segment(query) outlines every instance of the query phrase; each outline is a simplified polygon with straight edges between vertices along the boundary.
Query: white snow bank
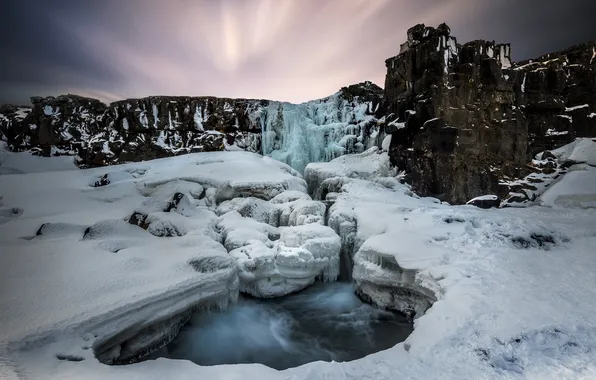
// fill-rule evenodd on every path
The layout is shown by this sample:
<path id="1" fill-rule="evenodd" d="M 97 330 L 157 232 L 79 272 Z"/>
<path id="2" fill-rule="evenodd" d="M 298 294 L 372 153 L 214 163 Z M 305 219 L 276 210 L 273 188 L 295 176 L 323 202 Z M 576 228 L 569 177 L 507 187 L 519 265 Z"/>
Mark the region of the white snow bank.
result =
<path id="1" fill-rule="evenodd" d="M 207 208 L 208 197 L 202 186 L 218 186 L 237 193 L 257 191 L 263 197 L 273 198 L 288 189 L 305 191 L 305 182 L 295 170 L 271 159 L 243 152 L 195 154 L 141 163 L 103 168 L 0 176 L 0 277 L 3 283 L 0 298 L 0 354 L 34 348 L 54 340 L 73 340 L 78 342 L 65 351 L 54 352 L 53 356 L 81 357 L 95 362 L 93 351 L 105 361 L 111 361 L 118 356 L 131 357 L 146 344 L 158 344 L 177 328 L 171 317 L 199 304 L 224 306 L 238 295 L 238 279 L 236 265 L 219 241 L 220 235 L 214 228 L 218 220 L 217 214 Z M 136 210 L 147 211 L 141 227 L 127 222 Z M 157 324 L 163 325 L 163 334 L 147 334 L 146 329 Z M 170 207 L 172 197 L 179 192 L 182 196 Z M 212 198 L 217 192 L 216 188 L 210 188 Z"/>
<path id="2" fill-rule="evenodd" d="M 596 208 L 596 168 L 583 164 L 572 166 L 569 172 L 563 176 L 560 180 L 547 189 L 537 201 L 541 205 L 545 206 L 571 208 Z"/>
<path id="3" fill-rule="evenodd" d="M 304 177 L 308 184 L 309 194 L 316 194 L 314 199 L 320 199 L 321 187 L 325 180 L 338 177 L 368 179 L 372 179 L 378 177 L 385 177 L 389 175 L 390 171 L 390 165 L 388 153 L 385 152 L 381 153 L 377 147 L 373 147 L 362 153 L 342 156 L 337 158 L 329 162 L 311 163 L 305 168 Z"/>
<path id="4" fill-rule="evenodd" d="M 77 168 L 74 162 L 74 157 L 70 156 L 45 157 L 35 156 L 28 152 L 13 153 L 7 150 L 5 142 L 0 141 L 0 175 L 33 173 L 57 171 L 73 170 Z"/>
<path id="5" fill-rule="evenodd" d="M 592 166 L 596 166 L 596 142 L 594 139 L 586 138 L 577 138 L 575 141 L 560 148 L 552 151 L 553 155 L 560 161 L 571 161 L 579 163 L 586 163 Z"/>

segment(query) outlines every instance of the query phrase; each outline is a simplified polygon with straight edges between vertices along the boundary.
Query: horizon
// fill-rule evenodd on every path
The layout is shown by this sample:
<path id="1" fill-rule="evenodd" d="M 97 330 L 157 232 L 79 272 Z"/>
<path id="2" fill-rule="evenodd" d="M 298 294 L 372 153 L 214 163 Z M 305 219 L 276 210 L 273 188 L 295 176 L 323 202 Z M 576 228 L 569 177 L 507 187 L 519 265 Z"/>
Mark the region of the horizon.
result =
<path id="1" fill-rule="evenodd" d="M 568 1 L 541 7 L 538 0 L 530 0 L 522 4 L 509 0 L 496 4 L 471 0 L 424 0 L 413 4 L 405 1 L 327 0 L 226 0 L 217 2 L 178 0 L 167 3 L 136 0 L 125 2 L 92 0 L 82 3 L 72 0 L 57 0 L 49 7 L 41 0 L 27 0 L 8 4 L 9 19 L 0 21 L 0 30 L 11 37 L 3 48 L 8 59 L 0 63 L 0 104 L 28 105 L 32 96 L 44 97 L 71 94 L 97 99 L 107 104 L 117 101 L 158 96 L 178 96 L 268 100 L 293 103 L 301 103 L 330 96 L 346 86 L 369 81 L 384 89 L 385 60 L 398 54 L 400 44 L 405 41 L 407 29 L 419 23 L 435 27 L 445 21 L 460 43 L 479 39 L 512 44 L 512 60 L 517 62 L 535 58 L 593 40 L 596 35 L 596 28 L 588 16 L 596 11 L 596 4 L 586 1 Z M 34 24 L 36 28 L 26 28 L 25 17 Z"/>

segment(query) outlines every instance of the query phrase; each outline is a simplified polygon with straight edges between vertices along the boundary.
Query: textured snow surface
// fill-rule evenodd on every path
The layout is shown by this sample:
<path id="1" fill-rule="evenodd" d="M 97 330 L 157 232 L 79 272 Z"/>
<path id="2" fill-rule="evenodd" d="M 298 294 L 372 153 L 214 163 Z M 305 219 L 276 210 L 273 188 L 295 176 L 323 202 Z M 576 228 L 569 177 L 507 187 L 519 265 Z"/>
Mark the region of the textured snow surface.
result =
<path id="1" fill-rule="evenodd" d="M 384 166 L 384 154 L 369 155 L 369 170 L 350 170 L 341 164 L 350 158 L 317 165 L 315 172 L 336 180 L 327 221 L 354 262 L 354 277 L 361 291 L 376 302 L 399 309 L 411 306 L 390 297 L 384 287 L 405 287 L 422 296 L 415 312 L 427 308 L 429 299 L 435 303 L 422 315 L 417 313 L 413 335 L 395 347 L 346 364 L 317 362 L 280 372 L 260 365 L 228 365 L 204 368 L 187 361 L 160 359 L 127 366 L 107 366 L 97 361 L 89 347 L 126 327 L 144 325 L 211 294 L 224 304 L 239 284 L 234 279 L 226 250 L 237 244 L 276 242 L 294 250 L 318 244 L 321 252 L 336 247 L 337 238 L 316 218 L 291 225 L 289 216 L 301 203 L 317 211 L 317 203 L 304 194 L 306 183 L 287 166 L 246 153 L 199 154 L 100 169 L 0 176 L 1 207 L 7 219 L 0 227 L 0 282 L 0 377 L 34 379 L 376 379 L 596 379 L 596 298 L 595 279 L 596 209 L 535 207 L 484 210 L 471 206 L 447 206 L 431 198 L 419 198 L 395 178 L 369 174 Z M 160 237 L 123 221 L 139 208 L 185 232 L 182 236 Z M 157 211 L 174 191 L 185 195 L 170 213 Z M 114 182 L 100 188 L 88 186 L 108 172 Z M 42 223 L 49 223 L 32 239 Z"/>
<path id="2" fill-rule="evenodd" d="M 553 151 L 552 152 L 560 162 L 570 162 L 578 163 L 569 167 L 569 172 L 549 187 L 540 197 L 537 202 L 543 206 L 560 207 L 565 207 L 596 208 L 596 141 L 586 138 L 580 138 L 571 143 Z"/>
<path id="3" fill-rule="evenodd" d="M 551 152 L 557 157 L 558 160 L 565 161 L 573 161 L 579 163 L 586 163 L 592 166 L 596 166 L 596 142 L 594 139 L 586 138 L 578 138 L 573 142 Z"/>
<path id="4" fill-rule="evenodd" d="M 0 141 L 0 175 L 11 174 L 33 173 L 50 171 L 73 170 L 77 168 L 74 162 L 74 157 L 70 156 L 46 157 L 35 156 L 30 154 L 24 155 L 16 155 L 7 150 L 5 141 Z"/>

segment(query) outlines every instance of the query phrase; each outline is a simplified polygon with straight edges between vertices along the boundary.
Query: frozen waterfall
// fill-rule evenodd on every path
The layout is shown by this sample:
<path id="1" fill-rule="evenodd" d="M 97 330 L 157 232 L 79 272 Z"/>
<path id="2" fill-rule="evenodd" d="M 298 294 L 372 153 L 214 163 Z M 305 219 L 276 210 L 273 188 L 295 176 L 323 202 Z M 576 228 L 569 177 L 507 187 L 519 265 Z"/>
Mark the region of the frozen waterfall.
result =
<path id="1" fill-rule="evenodd" d="M 378 107 L 372 101 L 362 102 L 356 97 L 350 102 L 338 93 L 327 98 L 300 104 L 273 102 L 261 111 L 260 119 L 262 134 L 262 153 L 287 164 L 302 173 L 309 162 L 326 162 L 345 154 L 359 153 L 373 146 L 380 146 L 383 137 L 379 131 L 377 120 L 374 114 Z"/>

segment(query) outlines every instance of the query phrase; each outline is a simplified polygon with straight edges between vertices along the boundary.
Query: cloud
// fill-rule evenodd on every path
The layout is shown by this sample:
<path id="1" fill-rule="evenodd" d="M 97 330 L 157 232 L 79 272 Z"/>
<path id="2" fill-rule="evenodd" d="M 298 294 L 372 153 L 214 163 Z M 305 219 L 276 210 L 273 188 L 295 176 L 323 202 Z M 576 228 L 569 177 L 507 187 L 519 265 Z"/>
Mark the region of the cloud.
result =
<path id="1" fill-rule="evenodd" d="M 433 26 L 446 21 L 461 41 L 482 38 L 513 42 L 516 57 L 539 54 L 539 50 L 595 35 L 592 22 L 581 16 L 596 7 L 588 2 L 582 5 L 567 4 L 554 13 L 537 1 L 427 0 L 176 0 L 167 1 L 153 0 L 53 0 L 51 6 L 44 0 L 27 0 L 8 4 L 9 9 L 0 16 L 13 15 L 10 19 L 0 20 L 0 34 L 15 36 L 2 50 L 6 59 L 0 60 L 0 101 L 22 101 L 25 90 L 47 95 L 70 89 L 97 95 L 103 100 L 154 95 L 206 95 L 253 98 L 266 98 L 298 102 L 329 95 L 345 85 L 366 80 L 384 85 L 385 59 L 396 54 L 408 28 L 419 21 Z M 574 20 L 573 27 L 546 26 L 555 13 Z"/>

